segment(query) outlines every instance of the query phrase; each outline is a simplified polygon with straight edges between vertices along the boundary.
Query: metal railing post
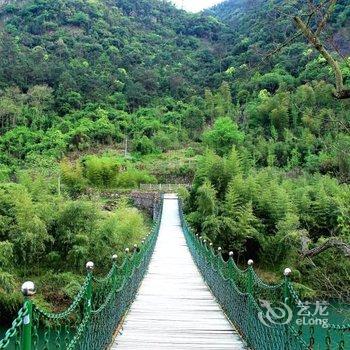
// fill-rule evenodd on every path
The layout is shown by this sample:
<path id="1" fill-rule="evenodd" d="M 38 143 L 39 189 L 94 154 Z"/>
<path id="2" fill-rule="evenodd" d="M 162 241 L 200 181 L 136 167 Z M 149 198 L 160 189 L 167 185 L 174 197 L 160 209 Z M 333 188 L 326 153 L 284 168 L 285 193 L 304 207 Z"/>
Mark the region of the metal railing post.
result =
<path id="1" fill-rule="evenodd" d="M 291 307 L 291 303 L 289 289 L 290 278 L 291 272 L 292 272 L 290 268 L 286 268 L 284 271 L 284 292 L 283 290 L 284 296 L 284 303 L 286 306 L 286 308 Z M 285 338 L 286 336 L 285 343 L 285 348 L 286 350 L 290 350 L 290 343 L 289 338 L 290 340 L 290 335 L 289 324 L 286 324 L 285 327 Z"/>
<path id="2" fill-rule="evenodd" d="M 284 271 L 284 303 L 289 306 L 290 306 L 290 299 L 289 288 L 288 286 L 290 282 L 290 278 L 291 272 L 292 272 L 290 268 L 286 268 Z"/>
<path id="3" fill-rule="evenodd" d="M 22 350 L 32 350 L 32 335 L 33 313 L 33 303 L 31 298 L 35 293 L 35 287 L 34 282 L 28 281 L 22 284 L 21 291 L 25 298 L 25 303 L 27 312 L 23 319 L 23 323 L 22 346 Z"/>
<path id="4" fill-rule="evenodd" d="M 253 272 L 254 274 L 253 266 L 254 262 L 251 258 L 248 261 L 248 270 L 247 283 L 246 287 L 248 295 L 247 303 L 248 303 L 247 307 L 249 323 L 248 326 L 247 343 L 250 348 L 251 344 L 251 338 L 254 331 L 251 324 L 252 322 L 252 308 L 253 310 L 252 300 L 254 300 L 254 295 L 253 276 Z"/>
<path id="5" fill-rule="evenodd" d="M 217 252 L 218 250 L 217 259 L 217 271 L 219 272 L 221 271 L 220 266 L 221 268 L 220 259 L 222 259 L 222 248 L 220 247 L 218 247 Z M 225 277 L 226 277 L 224 273 L 222 273 Z"/>
<path id="6" fill-rule="evenodd" d="M 129 271 L 130 257 L 131 259 L 130 254 L 130 250 L 127 246 L 127 248 L 125 248 L 125 258 L 124 262 L 125 270 L 125 276 L 129 277 Z"/>
<path id="7" fill-rule="evenodd" d="M 248 262 L 248 275 L 247 288 L 247 292 L 251 295 L 253 296 L 254 292 L 253 283 L 253 272 L 254 274 L 253 267 L 254 261 L 251 259 L 249 259 Z"/>
<path id="8" fill-rule="evenodd" d="M 118 255 L 116 254 L 115 253 L 112 257 L 113 265 L 114 269 L 113 274 L 113 287 L 114 291 L 116 289 L 117 281 L 117 265 Z"/>
<path id="9" fill-rule="evenodd" d="M 94 267 L 94 263 L 91 261 L 90 261 L 86 263 L 86 268 L 88 275 L 90 278 L 88 282 L 87 288 L 86 291 L 86 311 L 85 309 L 86 314 L 91 314 L 92 306 L 92 291 L 93 293 L 92 284 L 92 274 Z"/>

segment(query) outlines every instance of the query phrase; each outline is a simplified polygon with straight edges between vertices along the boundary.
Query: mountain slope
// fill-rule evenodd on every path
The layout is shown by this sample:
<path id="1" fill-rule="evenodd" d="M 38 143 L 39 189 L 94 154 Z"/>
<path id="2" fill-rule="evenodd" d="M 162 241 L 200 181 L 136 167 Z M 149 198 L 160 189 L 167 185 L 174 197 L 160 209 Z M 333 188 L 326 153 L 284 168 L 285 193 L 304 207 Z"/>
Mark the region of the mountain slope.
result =
<path id="1" fill-rule="evenodd" d="M 293 22 L 293 16 L 298 15 L 306 16 L 310 11 L 305 1 L 287 1 L 275 0 L 271 1 L 255 0 L 227 0 L 204 12 L 221 20 L 228 25 L 234 34 L 230 39 L 236 45 L 244 45 L 248 51 L 250 46 L 255 46 L 255 52 L 268 52 L 276 48 L 276 45 L 284 43 L 295 34 L 296 28 Z M 330 19 L 329 28 L 325 33 L 325 37 L 334 39 L 336 45 L 345 56 L 350 53 L 350 48 L 346 41 L 350 34 L 350 9 L 346 0 L 338 0 L 333 13 Z M 295 43 L 305 43 L 304 39 L 299 37 L 292 41 L 287 47 L 287 49 L 296 45 Z M 313 19 L 310 24 L 313 25 Z"/>
<path id="2" fill-rule="evenodd" d="M 215 38 L 215 34 L 220 28 L 218 21 L 201 16 L 188 14 L 165 2 L 136 0 L 138 1 L 121 0 L 115 1 L 29 0 L 31 1 L 9 3 L 1 8 L 0 16 L 1 20 L 0 54 L 3 59 L 0 64 L 0 87 L 15 85 L 24 90 L 35 84 L 46 84 L 55 89 L 57 98 L 66 99 L 68 93 L 73 91 L 81 95 L 82 101 L 98 101 L 107 99 L 115 94 L 121 99 L 125 97 L 130 108 L 149 103 L 155 97 L 170 94 L 177 98 L 183 98 L 201 89 L 201 85 L 216 69 L 214 56 L 206 53 L 212 50 L 211 43 Z"/>

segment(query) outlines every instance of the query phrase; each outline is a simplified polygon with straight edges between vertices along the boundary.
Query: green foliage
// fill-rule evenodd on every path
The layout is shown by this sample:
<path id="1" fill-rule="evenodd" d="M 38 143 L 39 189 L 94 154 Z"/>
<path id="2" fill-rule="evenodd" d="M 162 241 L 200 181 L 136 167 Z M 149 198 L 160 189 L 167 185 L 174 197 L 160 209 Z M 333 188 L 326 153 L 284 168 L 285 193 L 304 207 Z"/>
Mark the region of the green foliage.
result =
<path id="1" fill-rule="evenodd" d="M 203 184 L 198 190 L 198 195 L 197 202 L 198 210 L 201 216 L 203 217 L 215 214 L 217 210 L 216 197 L 216 192 L 212 185 L 211 185 L 209 181 L 207 181 L 203 183 Z"/>
<path id="2" fill-rule="evenodd" d="M 82 193 L 86 189 L 87 185 L 87 180 L 83 176 L 83 170 L 82 166 L 78 163 L 74 164 L 69 163 L 66 159 L 60 163 L 62 182 L 66 185 L 69 192 L 72 196 L 75 196 Z"/>
<path id="3" fill-rule="evenodd" d="M 117 160 L 110 157 L 104 157 L 88 156 L 82 160 L 83 167 L 83 171 L 84 175 L 90 184 L 97 187 L 104 188 L 110 188 L 114 186 L 116 182 L 116 178 L 118 173 L 120 169 L 120 165 Z"/>
<path id="4" fill-rule="evenodd" d="M 37 155 L 60 159 L 71 151 L 90 152 L 94 149 L 128 141 L 128 149 L 143 155 L 157 153 L 179 148 L 190 140 L 203 141 L 220 155 L 228 154 L 233 145 L 244 144 L 258 166 L 274 165 L 292 170 L 302 167 L 314 172 L 328 173 L 347 182 L 349 172 L 348 155 L 345 151 L 347 144 L 349 106 L 347 102 L 335 101 L 332 96 L 332 78 L 327 65 L 320 58 L 313 55 L 302 41 L 298 40 L 260 65 L 261 57 L 256 52 L 273 51 L 277 43 L 283 43 L 294 30 L 290 19 L 280 17 L 274 3 L 258 1 L 248 4 L 238 1 L 229 1 L 215 7 L 205 14 L 189 14 L 166 3 L 142 1 L 137 5 L 131 0 L 119 1 L 113 6 L 108 3 L 56 1 L 39 2 L 31 1 L 3 7 L 0 12 L 5 23 L 0 32 L 0 52 L 5 59 L 0 63 L 0 162 L 12 166 L 22 165 Z M 346 36 L 346 11 L 345 0 L 338 1 L 336 15 L 330 19 L 330 27 L 336 37 Z M 346 60 L 342 65 L 344 76 L 348 79 Z M 296 11 L 285 3 L 286 11 Z M 262 31 L 252 31 L 258 24 Z M 266 19 L 279 17 L 275 22 Z"/>
<path id="5" fill-rule="evenodd" d="M 0 268 L 7 268 L 11 266 L 14 257 L 13 256 L 13 243 L 12 243 L 8 241 L 1 241 L 0 244 Z"/>
<path id="6" fill-rule="evenodd" d="M 18 170 L 15 175 L 17 182 L 4 182 L 0 184 L 0 306 L 7 316 L 1 313 L 0 321 L 5 321 L 15 313 L 21 299 L 16 293 L 23 278 L 34 280 L 40 288 L 38 298 L 44 306 L 55 309 L 64 307 L 80 288 L 82 278 L 86 261 L 90 259 L 97 263 L 101 272 L 109 268 L 110 256 L 115 253 L 122 253 L 126 245 L 138 243 L 148 231 L 148 225 L 142 214 L 122 201 L 114 213 L 103 210 L 104 205 L 97 195 L 91 200 L 79 197 L 88 184 L 88 179 L 84 177 L 84 169 L 81 162 L 69 163 L 67 160 L 61 163 L 61 169 L 57 165 L 53 168 L 51 162 L 46 161 L 47 168 L 34 168 Z M 86 159 L 95 161 L 94 166 L 105 176 L 107 159 L 116 161 L 115 157 L 94 157 Z M 147 181 L 151 178 L 144 172 L 133 172 L 133 181 Z M 108 228 L 113 229 L 113 244 L 111 244 Z M 61 190 L 59 184 L 59 172 L 63 183 Z M 68 195 L 73 196 L 74 200 L 70 199 Z"/>
<path id="7" fill-rule="evenodd" d="M 9 176 L 11 172 L 10 168 L 2 164 L 0 166 L 0 182 L 7 182 L 9 180 Z"/>
<path id="8" fill-rule="evenodd" d="M 243 173 L 241 165 L 244 161 L 243 154 L 234 149 L 229 156 L 221 157 L 209 151 L 199 160 L 195 181 L 195 185 L 190 197 L 186 202 L 186 209 L 191 212 L 188 217 L 193 227 L 225 251 L 231 250 L 244 259 L 254 258 L 261 267 L 280 270 L 287 265 L 304 272 L 306 261 L 300 255 L 302 237 L 310 239 L 312 245 L 319 245 L 330 237 L 336 236 L 345 242 L 349 242 L 349 231 L 347 227 L 349 220 L 349 186 L 327 176 L 311 176 L 307 174 L 293 178 L 286 176 L 282 170 L 276 168 L 252 169 Z M 309 285 L 315 290 L 321 290 L 328 295 L 332 295 L 332 287 L 337 284 L 341 293 L 346 293 L 342 281 L 345 276 L 343 268 L 339 265 L 337 277 L 332 278 L 333 286 L 323 279 L 314 277 L 310 271 L 300 276 L 300 281 Z M 317 256 L 314 261 L 317 266 L 318 276 L 330 273 L 325 259 L 329 252 Z"/>
<path id="9" fill-rule="evenodd" d="M 198 159 L 197 169 L 194 181 L 194 187 L 196 188 L 202 184 L 207 178 L 214 187 L 220 197 L 224 195 L 226 191 L 229 182 L 233 175 L 237 175 L 241 173 L 241 161 L 235 148 L 234 147 L 228 157 L 221 157 L 217 155 L 213 152 L 208 149 L 205 154 Z"/>
<path id="10" fill-rule="evenodd" d="M 116 156 L 105 155 L 101 156 L 91 155 L 87 155 L 74 163 L 66 161 L 61 162 L 61 172 L 62 180 L 70 195 L 74 197 L 85 192 L 89 186 L 100 189 L 112 189 L 121 188 L 125 189 L 130 188 L 138 188 L 141 183 L 157 183 L 156 179 L 145 170 L 139 169 L 130 163 Z"/>
<path id="11" fill-rule="evenodd" d="M 188 14 L 163 1 L 119 0 L 115 2 L 52 0 L 31 0 L 1 5 L 0 52 L 0 239 L 0 308 L 10 312 L 19 299 L 13 292 L 21 277 L 32 273 L 39 283 L 47 282 L 48 287 L 44 294 L 51 295 L 53 286 L 59 285 L 62 303 L 76 292 L 79 281 L 77 276 L 88 257 L 103 267 L 111 254 L 137 242 L 146 231 L 146 225 L 141 214 L 122 201 L 114 212 L 102 211 L 98 198 L 104 190 L 138 187 L 140 183 L 194 181 L 191 192 L 182 191 L 191 224 L 215 244 L 234 251 L 242 261 L 253 257 L 262 268 L 278 271 L 287 264 L 300 272 L 299 282 L 311 296 L 314 289 L 324 289 L 330 295 L 335 286 L 345 293 L 347 286 L 338 281 L 347 280 L 348 262 L 332 249 L 313 259 L 316 269 L 300 258 L 300 237 L 305 236 L 311 240 L 310 248 L 335 235 L 348 243 L 350 233 L 349 184 L 350 176 L 349 101 L 333 99 L 333 75 L 327 63 L 298 38 L 262 62 L 262 58 L 293 36 L 295 29 L 290 18 L 280 13 L 296 14 L 304 9 L 305 2 L 276 6 L 275 2 L 229 0 L 201 14 Z M 347 57 L 349 52 L 346 40 L 349 36 L 347 0 L 340 0 L 325 32 L 334 38 L 342 56 Z M 350 78 L 347 58 L 340 63 L 347 85 Z M 323 275 L 331 276 L 328 285 Z"/>
<path id="12" fill-rule="evenodd" d="M 201 85 L 195 80 L 203 80 L 213 73 L 214 67 L 207 64 L 207 57 L 198 55 L 196 49 L 205 51 L 207 38 L 213 36 L 222 25 L 212 18 L 181 12 L 168 3 L 153 1 L 148 2 L 118 1 L 114 4 L 103 2 L 72 2 L 64 0 L 41 3 L 35 0 L 26 3 L 13 5 L 11 11 L 5 5 L 1 10 L 1 14 L 4 19 L 4 28 L 1 32 L 0 53 L 8 52 L 7 59 L 2 62 L 0 69 L 3 73 L 2 83 L 18 86 L 24 90 L 28 84 L 45 82 L 50 87 L 55 87 L 54 100 L 57 110 L 61 114 L 65 114 L 74 109 L 80 109 L 86 101 L 106 101 L 110 96 L 119 97 L 122 102 L 116 101 L 119 106 L 124 106 L 126 101 L 129 108 L 133 108 L 147 104 L 157 96 L 171 95 L 179 99 L 191 95 L 194 89 L 199 90 Z M 183 37 L 179 41 L 176 36 L 181 30 Z M 137 24 L 133 19 L 135 15 L 139 19 Z M 187 64 L 188 70 L 182 68 Z M 132 35 L 133 41 L 128 40 Z"/>
<path id="13" fill-rule="evenodd" d="M 142 155 L 146 155 L 155 152 L 156 149 L 153 141 L 146 136 L 144 134 L 142 137 L 134 141 L 134 146 L 133 146 L 135 151 L 140 153 Z"/>
<path id="14" fill-rule="evenodd" d="M 141 184 L 153 183 L 157 183 L 157 181 L 155 177 L 150 175 L 145 171 L 136 169 L 132 167 L 130 167 L 125 171 L 123 172 L 118 175 L 116 181 L 116 185 L 121 188 L 137 188 Z"/>
<path id="15" fill-rule="evenodd" d="M 62 304 L 75 297 L 77 293 L 80 289 L 83 280 L 82 277 L 71 272 L 54 273 L 52 270 L 48 270 L 47 272 L 42 275 L 35 278 L 34 283 L 41 286 L 41 294 L 45 295 L 45 301 L 40 298 L 36 298 L 36 303 L 41 306 L 45 306 L 46 309 L 62 309 Z"/>
<path id="16" fill-rule="evenodd" d="M 95 257 L 102 262 L 107 261 L 114 252 L 119 251 L 124 251 L 125 247 L 129 247 L 140 242 L 142 238 L 147 232 L 145 222 L 143 216 L 136 209 L 129 206 L 126 200 L 122 200 L 115 212 L 110 214 L 102 224 L 98 233 L 98 243 L 103 246 L 97 248 L 102 255 Z"/>
<path id="17" fill-rule="evenodd" d="M 218 118 L 214 124 L 213 129 L 206 131 L 203 135 L 203 139 L 204 143 L 214 150 L 220 155 L 226 154 L 231 150 L 234 145 L 236 146 L 241 145 L 244 139 L 244 134 L 238 130 L 238 126 L 228 117 Z"/>
<path id="18" fill-rule="evenodd" d="M 186 204 L 188 199 L 190 198 L 190 194 L 187 188 L 185 187 L 179 187 L 178 190 L 178 194 L 182 201 Z"/>
<path id="19" fill-rule="evenodd" d="M 2 184 L 0 188 L 0 205 L 2 209 L 1 215 L 2 227 L 2 233 L 1 235 L 4 240 L 10 240 L 13 244 L 13 256 L 18 263 L 28 263 L 37 264 L 42 257 L 45 251 L 46 244 L 51 241 L 52 237 L 48 234 L 45 223 L 40 218 L 36 211 L 35 205 L 32 200 L 30 195 L 24 186 L 10 183 L 8 184 Z"/>
<path id="20" fill-rule="evenodd" d="M 61 259 L 65 258 L 67 264 L 76 268 L 77 269 L 83 266 L 87 256 L 89 256 L 93 246 L 94 234 L 97 229 L 99 220 L 101 215 L 93 203 L 81 201 L 73 201 L 64 206 L 58 214 L 55 229 L 53 236 L 55 240 L 55 246 L 61 258 Z"/>

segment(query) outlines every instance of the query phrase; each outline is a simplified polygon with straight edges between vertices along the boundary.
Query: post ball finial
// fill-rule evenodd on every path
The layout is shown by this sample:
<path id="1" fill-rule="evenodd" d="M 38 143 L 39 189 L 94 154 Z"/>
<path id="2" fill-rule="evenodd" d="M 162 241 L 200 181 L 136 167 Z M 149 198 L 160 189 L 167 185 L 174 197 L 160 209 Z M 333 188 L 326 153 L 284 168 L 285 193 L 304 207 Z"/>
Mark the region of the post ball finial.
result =
<path id="1" fill-rule="evenodd" d="M 26 297 L 29 297 L 34 295 L 36 291 L 35 288 L 35 284 L 31 281 L 27 281 L 22 284 L 21 289 L 22 294 Z"/>
<path id="2" fill-rule="evenodd" d="M 292 271 L 290 268 L 285 268 L 284 272 L 284 276 L 288 277 L 289 276 L 291 275 Z"/>
<path id="3" fill-rule="evenodd" d="M 251 266 L 254 264 L 254 261 L 251 259 L 248 260 L 248 265 Z"/>
<path id="4" fill-rule="evenodd" d="M 118 259 L 118 255 L 117 254 L 113 254 L 112 256 L 112 260 L 115 261 Z"/>
<path id="5" fill-rule="evenodd" d="M 217 247 L 219 248 L 217 249 L 219 253 L 223 250 L 222 249 L 221 247 Z"/>
<path id="6" fill-rule="evenodd" d="M 91 261 L 90 261 L 86 263 L 86 268 L 88 271 L 92 271 L 94 268 L 94 263 Z"/>
<path id="7" fill-rule="evenodd" d="M 205 243 L 208 241 L 205 239 L 202 241 Z"/>
<path id="8" fill-rule="evenodd" d="M 211 248 L 213 245 L 213 243 L 211 241 L 210 244 Z"/>
<path id="9" fill-rule="evenodd" d="M 130 248 L 125 248 L 125 253 L 128 254 L 130 250 L 128 249 Z"/>
<path id="10" fill-rule="evenodd" d="M 233 258 L 231 257 L 233 257 L 233 252 L 231 250 L 229 253 L 229 257 Z"/>

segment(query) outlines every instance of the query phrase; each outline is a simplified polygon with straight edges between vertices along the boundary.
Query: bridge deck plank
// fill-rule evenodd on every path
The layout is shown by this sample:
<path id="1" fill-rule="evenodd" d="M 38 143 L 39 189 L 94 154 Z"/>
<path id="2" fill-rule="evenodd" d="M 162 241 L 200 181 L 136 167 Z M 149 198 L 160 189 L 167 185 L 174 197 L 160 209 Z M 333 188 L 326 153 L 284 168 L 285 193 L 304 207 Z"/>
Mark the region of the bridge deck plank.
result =
<path id="1" fill-rule="evenodd" d="M 150 264 L 148 271 L 135 300 L 128 313 L 122 328 L 121 334 L 117 336 L 111 349 L 124 350 L 150 349 L 155 350 L 171 349 L 182 350 L 198 349 L 205 350 L 222 350 L 226 349 L 237 350 L 246 349 L 239 335 L 226 318 L 204 281 L 193 261 L 189 251 L 181 228 L 177 198 L 171 195 L 167 195 L 164 200 L 163 213 L 158 240 Z"/>

